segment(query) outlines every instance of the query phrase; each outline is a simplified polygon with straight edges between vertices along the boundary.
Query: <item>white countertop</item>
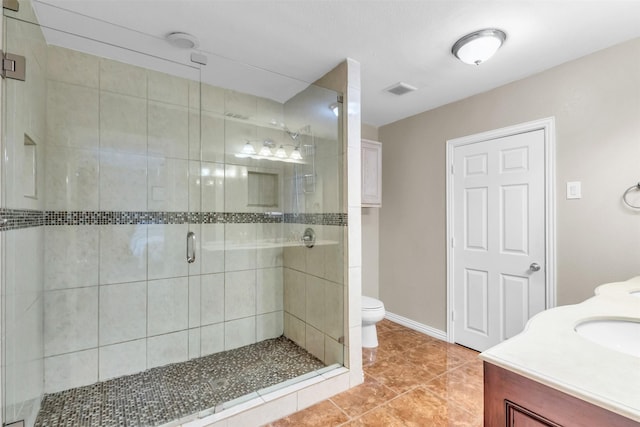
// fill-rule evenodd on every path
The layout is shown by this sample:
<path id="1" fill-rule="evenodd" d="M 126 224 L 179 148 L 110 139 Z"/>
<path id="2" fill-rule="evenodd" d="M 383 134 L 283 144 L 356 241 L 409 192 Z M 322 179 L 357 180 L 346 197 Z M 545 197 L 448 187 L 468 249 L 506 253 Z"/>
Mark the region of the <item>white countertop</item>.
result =
<path id="1" fill-rule="evenodd" d="M 628 281 L 602 285 L 596 289 L 596 296 L 576 305 L 563 306 L 544 311 L 531 319 L 522 333 L 480 354 L 481 359 L 611 411 L 640 422 L 640 358 L 613 350 L 583 338 L 574 330 L 577 324 L 590 320 L 607 319 L 640 321 L 640 297 L 630 293 L 640 291 L 640 275 Z"/>

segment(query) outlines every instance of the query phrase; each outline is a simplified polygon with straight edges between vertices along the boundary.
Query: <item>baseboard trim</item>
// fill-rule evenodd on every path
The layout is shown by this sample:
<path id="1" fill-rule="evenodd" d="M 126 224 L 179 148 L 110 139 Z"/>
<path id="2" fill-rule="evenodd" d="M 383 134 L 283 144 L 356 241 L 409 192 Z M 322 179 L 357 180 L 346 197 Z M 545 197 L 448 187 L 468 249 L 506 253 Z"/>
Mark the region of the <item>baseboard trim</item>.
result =
<path id="1" fill-rule="evenodd" d="M 401 325 L 425 334 L 444 341 L 447 341 L 447 336 L 446 332 L 431 327 L 420 323 L 402 316 L 386 311 L 385 316 L 388 320 L 392 321 Z"/>

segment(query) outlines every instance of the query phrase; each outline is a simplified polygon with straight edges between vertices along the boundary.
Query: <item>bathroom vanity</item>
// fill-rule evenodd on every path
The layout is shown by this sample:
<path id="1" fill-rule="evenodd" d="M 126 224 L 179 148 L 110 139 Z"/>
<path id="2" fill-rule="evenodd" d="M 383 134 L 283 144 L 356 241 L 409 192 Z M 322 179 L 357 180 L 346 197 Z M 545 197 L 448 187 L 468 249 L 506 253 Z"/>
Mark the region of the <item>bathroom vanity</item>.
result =
<path id="1" fill-rule="evenodd" d="M 482 353 L 480 357 L 484 362 L 484 426 L 508 426 L 539 427 L 546 426 L 640 427 L 640 276 L 628 281 L 603 285 L 596 290 L 596 296 L 576 305 L 559 307 L 540 313 L 531 319 L 522 333 Z"/>

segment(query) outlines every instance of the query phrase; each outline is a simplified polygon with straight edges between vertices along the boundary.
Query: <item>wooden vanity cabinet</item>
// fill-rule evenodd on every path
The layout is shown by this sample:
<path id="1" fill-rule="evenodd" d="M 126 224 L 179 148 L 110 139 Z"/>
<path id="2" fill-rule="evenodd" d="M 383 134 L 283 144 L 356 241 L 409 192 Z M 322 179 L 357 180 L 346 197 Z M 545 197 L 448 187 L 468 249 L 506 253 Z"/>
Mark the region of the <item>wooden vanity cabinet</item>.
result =
<path id="1" fill-rule="evenodd" d="M 484 366 L 484 427 L 632 427 L 639 427 L 640 423 L 579 399 L 547 386 L 485 361 Z"/>

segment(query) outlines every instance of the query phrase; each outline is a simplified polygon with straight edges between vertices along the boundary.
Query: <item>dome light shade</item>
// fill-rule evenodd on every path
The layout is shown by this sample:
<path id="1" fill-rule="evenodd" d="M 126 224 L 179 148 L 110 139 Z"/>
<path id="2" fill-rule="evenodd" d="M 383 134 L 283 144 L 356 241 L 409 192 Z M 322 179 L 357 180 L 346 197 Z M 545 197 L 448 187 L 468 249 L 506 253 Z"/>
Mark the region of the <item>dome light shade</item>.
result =
<path id="1" fill-rule="evenodd" d="M 298 148 L 299 147 L 295 147 L 293 151 L 291 152 L 290 157 L 291 159 L 298 160 L 302 160 L 302 156 Z"/>
<path id="2" fill-rule="evenodd" d="M 272 156 L 273 154 L 269 146 L 265 145 L 261 148 L 261 149 L 259 153 L 260 156 Z"/>
<path id="3" fill-rule="evenodd" d="M 242 149 L 242 153 L 248 155 L 252 155 L 256 154 L 255 148 L 253 146 L 248 140 L 245 145 L 244 145 Z"/>
<path id="4" fill-rule="evenodd" d="M 502 45 L 506 39 L 506 35 L 503 31 L 496 29 L 484 29 L 468 34 L 456 41 L 452 48 L 452 53 L 463 62 L 472 65 L 478 65 L 493 56 Z"/>
<path id="5" fill-rule="evenodd" d="M 275 156 L 279 158 L 287 158 L 287 154 L 282 144 L 276 151 Z"/>

